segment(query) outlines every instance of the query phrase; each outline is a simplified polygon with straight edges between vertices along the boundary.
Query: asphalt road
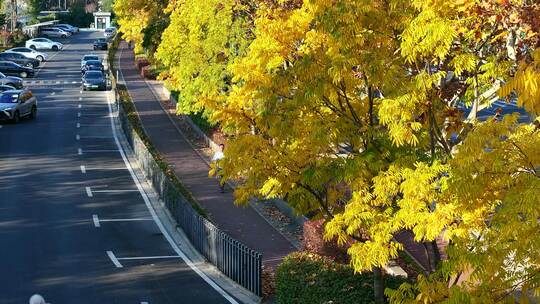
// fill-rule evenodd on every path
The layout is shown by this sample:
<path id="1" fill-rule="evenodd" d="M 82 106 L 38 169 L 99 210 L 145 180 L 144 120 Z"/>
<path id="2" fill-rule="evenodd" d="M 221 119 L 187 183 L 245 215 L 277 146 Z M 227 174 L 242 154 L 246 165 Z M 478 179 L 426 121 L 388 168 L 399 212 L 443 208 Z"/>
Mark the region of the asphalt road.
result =
<path id="1" fill-rule="evenodd" d="M 224 296 L 214 289 L 182 261 L 159 230 L 118 150 L 112 131 L 106 92 L 80 92 L 80 58 L 91 51 L 91 41 L 101 33 L 82 32 L 66 41 L 66 48 L 51 57 L 34 79 L 29 79 L 28 86 L 38 98 L 38 114 L 35 120 L 24 119 L 17 125 L 0 123 L 0 304 L 25 304 L 33 293 L 40 293 L 51 304 L 122 303 L 230 303 Z"/>

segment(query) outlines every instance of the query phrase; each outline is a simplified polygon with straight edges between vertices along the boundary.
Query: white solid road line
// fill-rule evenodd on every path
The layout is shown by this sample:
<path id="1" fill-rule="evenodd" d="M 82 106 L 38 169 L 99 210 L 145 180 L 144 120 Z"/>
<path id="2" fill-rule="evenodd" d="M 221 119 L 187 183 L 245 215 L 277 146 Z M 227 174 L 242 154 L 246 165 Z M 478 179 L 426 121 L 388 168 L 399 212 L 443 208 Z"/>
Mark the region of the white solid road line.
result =
<path id="1" fill-rule="evenodd" d="M 94 214 L 93 217 L 93 222 L 95 227 L 98 228 L 100 227 L 100 221 L 97 215 Z"/>
<path id="2" fill-rule="evenodd" d="M 86 167 L 83 165 L 81 165 L 80 168 L 81 171 L 84 175 L 86 172 Z"/>
<path id="3" fill-rule="evenodd" d="M 110 127 L 110 125 L 108 124 L 82 124 L 78 123 L 77 125 L 80 127 Z"/>
<path id="4" fill-rule="evenodd" d="M 92 191 L 90 187 L 85 187 L 86 191 L 88 197 L 93 197 L 93 195 Z"/>
<path id="5" fill-rule="evenodd" d="M 82 155 L 82 149 L 80 148 L 78 148 L 78 155 Z"/>
<path id="6" fill-rule="evenodd" d="M 77 115 L 77 117 L 81 117 L 81 112 L 78 112 Z"/>
<path id="7" fill-rule="evenodd" d="M 103 153 L 114 152 L 118 152 L 120 151 L 115 149 L 112 149 L 108 150 L 84 150 L 84 153 Z M 80 152 L 79 156 L 80 155 L 82 155 L 82 149 L 79 148 Z"/>
<path id="8" fill-rule="evenodd" d="M 110 94 L 107 94 L 107 101 L 109 112 L 110 124 L 114 139 L 122 158 L 146 205 L 154 221 L 166 239 L 174 250 L 189 267 L 195 272 L 207 283 L 223 297 L 232 304 L 240 304 L 235 299 L 226 292 L 195 265 L 178 246 L 163 225 L 152 206 L 148 197 L 133 170 L 124 152 L 117 136 L 113 117 L 113 113 L 111 103 Z"/>
<path id="9" fill-rule="evenodd" d="M 82 106 L 81 104 L 78 104 L 78 107 L 79 109 L 83 107 Z"/>
<path id="10" fill-rule="evenodd" d="M 86 167 L 87 172 L 89 170 L 127 170 L 127 168 L 125 167 Z"/>
<path id="11" fill-rule="evenodd" d="M 76 140 L 80 140 L 80 136 L 78 133 L 76 136 Z"/>
<path id="12" fill-rule="evenodd" d="M 77 123 L 76 126 L 76 128 L 80 128 L 81 127 L 80 123 Z"/>
<path id="13" fill-rule="evenodd" d="M 98 221 L 103 222 L 122 222 L 139 221 L 151 221 L 154 219 L 150 218 L 134 218 L 132 219 L 101 219 Z"/>
<path id="14" fill-rule="evenodd" d="M 81 97 L 79 97 L 79 101 L 82 101 L 83 98 Z"/>
<path id="15" fill-rule="evenodd" d="M 94 190 L 91 192 L 96 193 L 116 193 L 133 192 L 137 192 L 140 190 L 136 189 L 127 189 L 125 190 Z"/>
<path id="16" fill-rule="evenodd" d="M 121 268 L 123 267 L 121 263 L 118 260 L 112 251 L 107 251 L 107 254 L 110 259 L 117 268 Z"/>
<path id="17" fill-rule="evenodd" d="M 138 257 L 131 257 L 117 258 L 117 260 L 139 260 L 156 259 L 168 259 L 175 258 L 179 258 L 181 257 L 177 255 L 175 256 L 156 256 Z"/>

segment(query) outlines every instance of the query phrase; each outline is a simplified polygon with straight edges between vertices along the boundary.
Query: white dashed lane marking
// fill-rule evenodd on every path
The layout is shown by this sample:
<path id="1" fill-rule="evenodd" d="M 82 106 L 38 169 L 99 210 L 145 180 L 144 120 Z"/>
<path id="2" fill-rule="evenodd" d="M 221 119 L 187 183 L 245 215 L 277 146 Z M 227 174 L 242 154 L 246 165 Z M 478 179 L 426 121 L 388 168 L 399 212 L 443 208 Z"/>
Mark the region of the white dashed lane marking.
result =
<path id="1" fill-rule="evenodd" d="M 38 80 L 25 80 L 24 79 L 23 84 L 27 86 L 46 85 L 56 85 L 61 84 L 65 85 L 82 84 L 82 82 L 80 81 L 56 81 Z"/>

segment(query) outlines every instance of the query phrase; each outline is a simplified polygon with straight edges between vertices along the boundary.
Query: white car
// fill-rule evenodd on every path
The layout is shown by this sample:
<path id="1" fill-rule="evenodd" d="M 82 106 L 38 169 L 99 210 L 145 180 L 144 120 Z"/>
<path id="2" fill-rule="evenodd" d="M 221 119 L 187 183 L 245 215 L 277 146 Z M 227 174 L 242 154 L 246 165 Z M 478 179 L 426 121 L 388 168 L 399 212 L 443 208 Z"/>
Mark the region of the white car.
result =
<path id="1" fill-rule="evenodd" d="M 111 38 L 115 36 L 117 30 L 116 27 L 109 27 L 105 29 L 104 34 L 105 38 Z"/>
<path id="2" fill-rule="evenodd" d="M 30 48 L 24 47 L 15 47 L 17 48 L 12 48 L 5 51 L 6 52 L 17 53 L 26 56 L 26 57 L 36 59 L 42 62 L 46 61 L 48 57 L 48 55 L 44 53 L 36 51 L 36 50 Z"/>
<path id="3" fill-rule="evenodd" d="M 35 38 L 33 39 L 27 40 L 25 46 L 28 48 L 35 49 L 33 50 L 40 49 L 46 49 L 55 51 L 60 50 L 63 48 L 63 44 L 58 42 L 56 42 L 46 38 Z"/>
<path id="4" fill-rule="evenodd" d="M 69 24 L 56 24 L 53 26 L 61 28 L 66 28 L 70 30 L 71 32 L 75 33 L 79 32 L 79 28 L 71 25 Z"/>

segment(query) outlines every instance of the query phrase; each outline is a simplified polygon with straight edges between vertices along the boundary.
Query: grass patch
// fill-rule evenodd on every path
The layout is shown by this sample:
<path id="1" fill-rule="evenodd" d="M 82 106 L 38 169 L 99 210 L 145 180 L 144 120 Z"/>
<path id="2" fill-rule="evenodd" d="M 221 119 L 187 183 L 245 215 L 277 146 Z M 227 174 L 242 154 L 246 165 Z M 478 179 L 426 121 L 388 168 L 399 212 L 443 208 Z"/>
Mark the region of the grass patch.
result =
<path id="1" fill-rule="evenodd" d="M 352 268 L 348 265 L 340 264 L 328 258 L 311 253 L 303 252 L 296 252 L 287 256 L 279 266 L 276 273 L 276 298 L 278 304 L 308 303 L 319 304 L 337 303 L 344 304 L 369 304 L 374 303 L 373 280 L 373 275 L 370 273 L 355 274 Z M 385 287 L 395 289 L 405 282 L 405 278 L 386 276 L 383 278 Z"/>

